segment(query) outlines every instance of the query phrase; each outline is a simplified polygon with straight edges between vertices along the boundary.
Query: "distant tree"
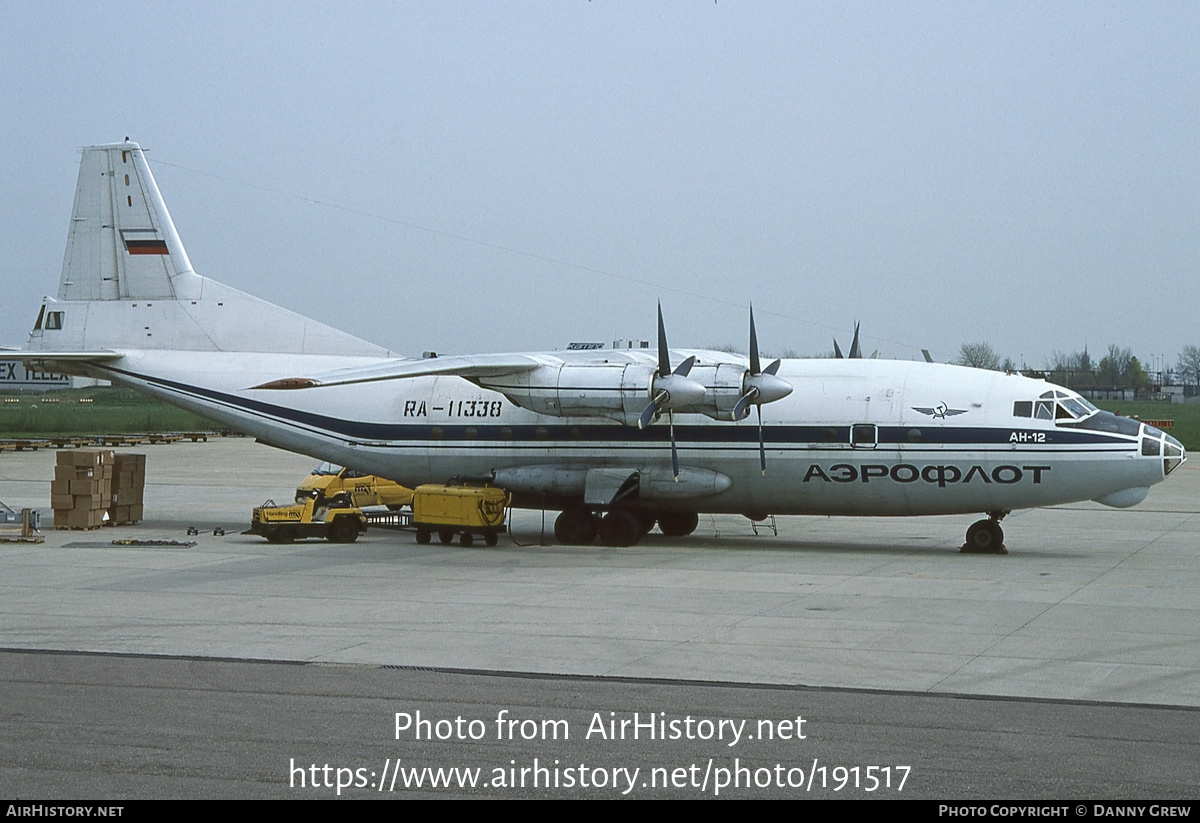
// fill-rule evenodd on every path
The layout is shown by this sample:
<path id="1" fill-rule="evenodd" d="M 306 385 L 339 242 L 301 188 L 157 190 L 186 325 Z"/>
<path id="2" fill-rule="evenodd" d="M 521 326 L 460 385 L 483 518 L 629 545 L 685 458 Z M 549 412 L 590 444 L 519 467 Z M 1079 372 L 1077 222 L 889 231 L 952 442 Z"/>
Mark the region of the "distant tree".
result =
<path id="1" fill-rule="evenodd" d="M 1018 369 L 1011 357 L 1005 357 L 1000 369 L 1006 372 L 1016 372 Z"/>
<path id="2" fill-rule="evenodd" d="M 742 353 L 741 349 L 734 345 L 729 343 L 724 343 L 722 344 L 713 344 L 706 347 L 710 350 L 728 353 Z"/>
<path id="3" fill-rule="evenodd" d="M 1186 345 L 1180 352 L 1177 368 L 1182 381 L 1200 385 L 1200 346 Z"/>
<path id="4" fill-rule="evenodd" d="M 988 342 L 978 342 L 976 343 L 965 343 L 960 346 L 959 356 L 955 362 L 959 365 L 969 366 L 982 369 L 997 370 L 1001 369 L 1001 359 Z"/>
<path id="5" fill-rule="evenodd" d="M 1130 348 L 1122 348 L 1114 344 L 1109 344 L 1107 355 L 1102 359 L 1097 370 L 1102 383 L 1112 386 L 1129 386 L 1129 367 L 1134 355 Z"/>
<path id="6" fill-rule="evenodd" d="M 1095 377 L 1092 363 L 1086 347 L 1082 352 L 1063 353 L 1056 350 L 1049 361 L 1049 369 L 1052 381 L 1070 387 L 1090 386 L 1095 384 Z"/>
<path id="7" fill-rule="evenodd" d="M 1151 383 L 1150 377 L 1141 365 L 1137 357 L 1132 357 L 1126 371 L 1125 380 L 1125 384 L 1135 389 L 1135 393 L 1139 394 L 1143 394 L 1149 391 Z"/>

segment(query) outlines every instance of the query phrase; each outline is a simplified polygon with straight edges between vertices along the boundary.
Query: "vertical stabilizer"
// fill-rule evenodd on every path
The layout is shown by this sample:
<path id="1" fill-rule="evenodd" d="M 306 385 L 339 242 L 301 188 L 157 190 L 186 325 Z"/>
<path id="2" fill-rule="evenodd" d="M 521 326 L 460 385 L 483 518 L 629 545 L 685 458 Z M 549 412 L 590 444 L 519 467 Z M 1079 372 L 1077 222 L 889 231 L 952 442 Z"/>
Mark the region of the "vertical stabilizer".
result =
<path id="1" fill-rule="evenodd" d="M 200 282 L 194 272 L 139 145 L 129 141 L 84 148 L 58 295 L 60 300 L 190 299 L 199 296 Z"/>
<path id="2" fill-rule="evenodd" d="M 150 350 L 265 352 L 346 356 L 395 357 L 390 351 L 194 272 L 140 146 L 129 141 L 84 148 L 57 299 L 47 298 L 26 348 L 57 351 Z"/>

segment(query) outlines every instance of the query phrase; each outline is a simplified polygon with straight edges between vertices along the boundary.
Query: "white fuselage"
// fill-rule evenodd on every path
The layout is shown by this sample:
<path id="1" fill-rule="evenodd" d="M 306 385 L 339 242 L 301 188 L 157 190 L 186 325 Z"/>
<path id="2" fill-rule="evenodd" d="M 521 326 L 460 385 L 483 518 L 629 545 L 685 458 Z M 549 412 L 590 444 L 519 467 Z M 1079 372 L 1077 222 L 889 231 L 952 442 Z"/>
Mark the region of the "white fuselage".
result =
<path id="1" fill-rule="evenodd" d="M 673 513 L 663 532 L 687 533 L 695 513 L 912 515 L 987 512 L 994 519 L 1014 509 L 1092 499 L 1116 506 L 1132 505 L 1184 459 L 1182 446 L 1159 430 L 1096 410 L 1072 392 L 1024 377 L 946 365 L 858 359 L 759 362 L 753 312 L 750 316 L 750 358 L 710 351 L 669 351 L 660 306 L 658 351 L 598 350 L 412 360 L 195 273 L 139 145 L 128 141 L 84 148 L 57 298 L 45 298 L 20 358 L 53 371 L 85 374 L 134 387 L 281 447 L 413 485 L 483 475 L 512 492 L 519 504 L 571 509 L 562 530 L 587 543 L 595 533 L 591 512 L 610 510 L 610 545 L 634 542 L 655 511 Z M 999 531 L 986 533 L 979 546 L 999 541 Z"/>
<path id="2" fill-rule="evenodd" d="M 642 502 L 666 509 L 764 514 L 916 515 L 1003 511 L 1105 497 L 1128 489 L 1145 489 L 1165 477 L 1162 457 L 1142 455 L 1142 437 L 1162 434 L 1133 423 L 1130 435 L 1064 426 L 1057 420 L 1013 416 L 1016 401 L 1034 401 L 1055 387 L 1041 380 L 952 366 L 880 360 L 787 360 L 778 373 L 795 388 L 791 395 L 763 408 L 767 471 L 760 473 L 757 425 L 753 417 L 737 422 L 715 420 L 700 414 L 676 414 L 675 429 L 681 466 L 719 474 L 731 481 L 724 487 L 674 489 L 661 479 L 670 472 L 670 449 L 665 419 L 646 429 L 598 418 L 541 415 L 515 405 L 502 394 L 453 375 L 288 391 L 248 389 L 278 378 L 371 364 L 372 359 L 283 354 L 141 351 L 102 368 L 103 374 L 282 447 L 415 485 L 460 476 L 509 476 L 517 489 L 570 498 L 581 491 L 585 470 L 608 467 L 644 473 Z M 745 363 L 733 354 L 689 351 L 704 361 Z M 602 352 L 611 357 L 638 359 L 637 352 Z M 562 352 L 546 355 L 571 360 L 574 353 Z M 598 357 L 593 351 L 573 359 Z"/>

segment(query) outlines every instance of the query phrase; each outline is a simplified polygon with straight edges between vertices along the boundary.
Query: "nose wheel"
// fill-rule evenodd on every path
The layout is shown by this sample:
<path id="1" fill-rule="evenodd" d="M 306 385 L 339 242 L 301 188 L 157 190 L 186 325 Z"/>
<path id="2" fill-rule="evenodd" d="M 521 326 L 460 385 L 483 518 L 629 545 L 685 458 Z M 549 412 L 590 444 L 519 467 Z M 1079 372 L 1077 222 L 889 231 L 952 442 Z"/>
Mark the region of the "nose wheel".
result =
<path id="1" fill-rule="evenodd" d="M 969 527 L 966 533 L 966 541 L 960 549 L 961 553 L 990 554 L 1009 554 L 1004 544 L 1004 534 L 999 522 L 1008 512 L 989 513 L 988 519 L 977 521 Z"/>

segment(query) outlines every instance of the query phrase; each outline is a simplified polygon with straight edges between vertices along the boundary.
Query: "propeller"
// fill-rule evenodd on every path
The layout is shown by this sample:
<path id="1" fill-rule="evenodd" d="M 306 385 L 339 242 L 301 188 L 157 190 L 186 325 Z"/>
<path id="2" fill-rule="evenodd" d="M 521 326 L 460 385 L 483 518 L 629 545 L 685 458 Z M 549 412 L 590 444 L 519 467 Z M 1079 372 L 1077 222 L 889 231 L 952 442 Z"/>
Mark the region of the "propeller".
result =
<path id="1" fill-rule="evenodd" d="M 789 395 L 793 390 L 791 385 L 776 375 L 782 361 L 777 359 L 762 369 L 752 305 L 750 311 L 750 344 L 749 353 L 750 367 L 743 380 L 743 393 L 735 405 L 732 414 L 733 420 L 740 420 L 748 416 L 750 404 L 755 405 L 757 409 L 760 453 L 760 465 L 762 473 L 766 475 L 766 462 L 762 418 L 762 404 L 773 402 Z"/>
<path id="2" fill-rule="evenodd" d="M 687 377 L 696 361 L 695 357 L 688 357 L 673 370 L 670 365 L 669 354 L 660 302 L 658 308 L 658 346 L 659 364 L 649 386 L 650 402 L 639 416 L 638 423 L 639 429 L 644 429 L 665 411 L 669 419 L 672 463 L 674 479 L 678 483 L 679 473 L 679 462 L 673 424 L 673 410 L 698 403 L 707 392 L 703 385 Z"/>
<path id="3" fill-rule="evenodd" d="M 848 358 L 853 359 L 862 359 L 862 353 L 859 341 L 859 331 L 860 323 L 856 320 L 854 334 Z"/>
<path id="4" fill-rule="evenodd" d="M 844 355 L 837 342 L 836 338 L 833 339 L 834 349 L 834 356 L 838 359 L 862 359 L 862 353 L 859 341 L 859 329 L 860 323 L 856 320 L 853 338 L 850 350 L 848 355 Z"/>

